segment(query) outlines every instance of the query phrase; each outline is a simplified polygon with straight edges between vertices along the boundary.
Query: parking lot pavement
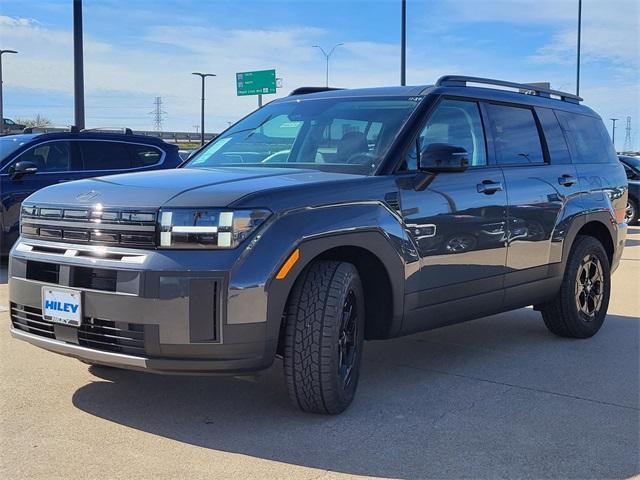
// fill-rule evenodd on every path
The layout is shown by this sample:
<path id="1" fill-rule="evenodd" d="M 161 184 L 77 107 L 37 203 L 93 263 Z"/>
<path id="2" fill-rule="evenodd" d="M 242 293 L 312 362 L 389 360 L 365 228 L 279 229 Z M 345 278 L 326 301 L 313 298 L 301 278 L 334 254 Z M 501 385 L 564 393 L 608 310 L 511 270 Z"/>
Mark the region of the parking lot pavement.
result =
<path id="1" fill-rule="evenodd" d="M 536 311 L 525 309 L 391 341 L 366 344 L 364 370 L 355 403 L 343 416 L 329 417 L 302 414 L 289 406 L 279 363 L 256 380 L 216 377 L 171 377 L 91 367 L 69 358 L 53 355 L 8 337 L 7 285 L 0 286 L 0 317 L 5 328 L 0 329 L 0 478 L 259 478 L 316 479 L 357 475 L 402 478 L 522 477 L 545 478 L 625 478 L 640 472 L 640 227 L 631 229 L 621 268 L 614 275 L 614 291 L 607 321 L 598 335 L 588 340 L 563 340 L 548 333 Z"/>

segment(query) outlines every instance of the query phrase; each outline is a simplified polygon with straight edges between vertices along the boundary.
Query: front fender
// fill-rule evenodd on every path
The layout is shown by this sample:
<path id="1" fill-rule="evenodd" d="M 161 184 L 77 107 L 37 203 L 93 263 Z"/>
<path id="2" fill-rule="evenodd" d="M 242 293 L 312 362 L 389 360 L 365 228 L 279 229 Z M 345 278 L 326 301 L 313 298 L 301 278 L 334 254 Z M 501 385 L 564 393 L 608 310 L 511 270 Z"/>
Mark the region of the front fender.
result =
<path id="1" fill-rule="evenodd" d="M 390 331 L 399 331 L 403 312 L 405 260 L 404 254 L 408 240 L 399 217 L 381 202 L 363 202 L 301 209 L 284 213 L 273 218 L 247 248 L 231 272 L 228 295 L 228 323 L 244 323 L 267 322 L 268 338 L 278 338 L 282 316 L 290 291 L 299 275 L 309 263 L 319 255 L 336 247 L 353 246 L 365 249 L 377 257 L 383 264 L 391 281 L 393 305 Z M 275 277 L 282 265 L 297 247 L 300 251 L 299 259 L 284 279 L 276 281 Z"/>

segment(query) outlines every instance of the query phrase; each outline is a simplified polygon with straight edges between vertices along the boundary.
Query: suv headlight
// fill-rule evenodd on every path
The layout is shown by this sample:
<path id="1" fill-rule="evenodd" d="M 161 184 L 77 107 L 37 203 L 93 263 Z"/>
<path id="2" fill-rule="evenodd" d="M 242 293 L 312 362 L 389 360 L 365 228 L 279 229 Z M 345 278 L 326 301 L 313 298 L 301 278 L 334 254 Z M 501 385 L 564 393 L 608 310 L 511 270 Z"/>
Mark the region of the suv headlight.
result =
<path id="1" fill-rule="evenodd" d="M 267 219 L 271 213 L 269 210 L 258 209 L 254 210 L 236 210 L 208 208 L 196 209 L 178 209 L 162 209 L 159 216 L 160 228 L 160 248 L 193 249 L 199 248 L 212 249 L 231 249 L 236 247 Z"/>

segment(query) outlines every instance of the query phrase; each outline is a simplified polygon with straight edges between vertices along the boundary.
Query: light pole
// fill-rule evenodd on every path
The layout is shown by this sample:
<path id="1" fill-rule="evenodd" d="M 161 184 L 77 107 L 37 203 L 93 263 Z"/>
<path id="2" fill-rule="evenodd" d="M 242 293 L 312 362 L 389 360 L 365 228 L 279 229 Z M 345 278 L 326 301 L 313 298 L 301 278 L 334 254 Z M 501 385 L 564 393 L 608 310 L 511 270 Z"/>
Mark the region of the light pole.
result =
<path id="1" fill-rule="evenodd" d="M 577 53 L 576 76 L 576 95 L 580 96 L 579 95 L 580 87 L 580 64 L 581 42 L 581 30 L 582 8 L 582 0 L 578 0 L 578 17 L 577 40 Z"/>
<path id="2" fill-rule="evenodd" d="M 0 50 L 0 134 L 4 132 L 5 128 L 3 112 L 3 106 L 2 85 L 2 55 L 6 53 L 7 54 L 14 54 L 18 53 L 18 51 L 5 49 L 6 50 Z"/>
<path id="3" fill-rule="evenodd" d="M 616 121 L 619 119 L 617 118 L 610 118 L 610 119 L 612 122 L 612 142 L 614 146 L 614 150 L 615 148 L 615 139 Z"/>
<path id="4" fill-rule="evenodd" d="M 401 86 L 406 86 L 406 0 L 402 0 L 401 9 Z"/>
<path id="5" fill-rule="evenodd" d="M 82 0 L 73 0 L 73 41 L 74 63 L 74 119 L 75 127 L 81 130 L 85 128 L 84 84 L 83 49 L 83 35 L 82 12 Z"/>
<path id="6" fill-rule="evenodd" d="M 315 45 L 314 44 L 313 48 L 318 48 L 322 53 L 325 57 L 326 61 L 326 87 L 330 86 L 329 85 L 329 60 L 335 49 L 339 46 L 341 46 L 345 44 L 343 43 L 339 43 L 335 45 L 331 49 L 328 54 L 321 46 Z"/>
<path id="7" fill-rule="evenodd" d="M 193 75 L 201 76 L 202 87 L 201 94 L 201 123 L 200 127 L 201 139 L 201 145 L 204 145 L 205 141 L 205 123 L 204 119 L 205 113 L 205 77 L 212 77 L 216 76 L 215 74 L 195 72 L 192 72 Z"/>

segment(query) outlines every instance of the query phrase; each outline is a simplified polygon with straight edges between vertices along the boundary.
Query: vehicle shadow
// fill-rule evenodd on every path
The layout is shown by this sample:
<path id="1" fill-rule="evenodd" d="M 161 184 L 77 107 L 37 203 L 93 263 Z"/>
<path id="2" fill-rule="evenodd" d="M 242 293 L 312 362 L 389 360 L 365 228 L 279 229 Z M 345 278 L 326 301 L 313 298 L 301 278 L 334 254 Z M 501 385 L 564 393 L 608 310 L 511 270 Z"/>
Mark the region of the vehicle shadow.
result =
<path id="1" fill-rule="evenodd" d="M 397 478 L 527 477 L 622 478 L 638 473 L 637 453 L 640 449 L 637 433 L 639 379 L 639 323 L 635 318 L 611 315 L 598 336 L 586 341 L 560 339 L 547 332 L 537 312 L 527 309 L 390 341 L 367 343 L 363 372 L 356 401 L 343 415 L 331 417 L 300 413 L 288 403 L 280 362 L 254 380 L 223 377 L 164 376 L 100 367 L 89 368 L 97 380 L 81 387 L 74 393 L 73 404 L 85 412 L 125 426 L 200 447 L 349 474 Z"/>

